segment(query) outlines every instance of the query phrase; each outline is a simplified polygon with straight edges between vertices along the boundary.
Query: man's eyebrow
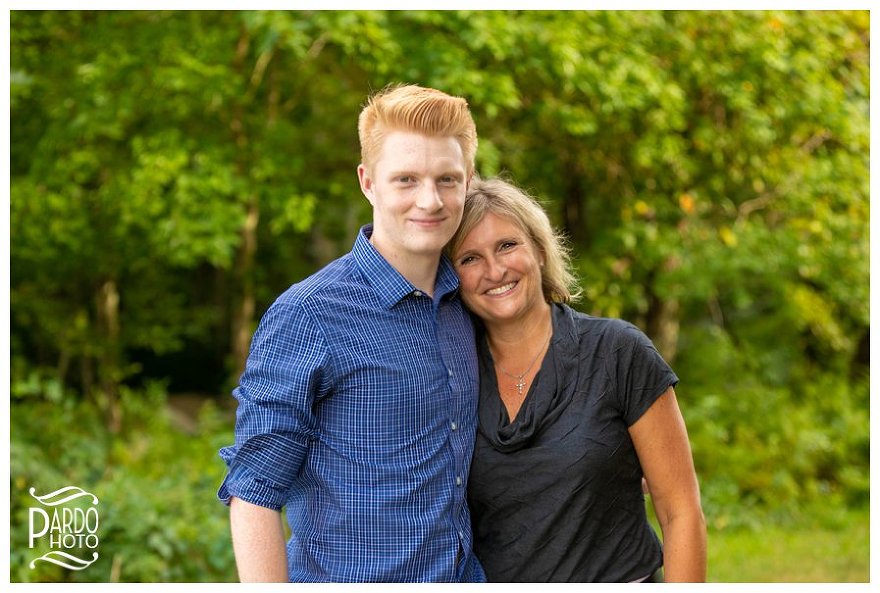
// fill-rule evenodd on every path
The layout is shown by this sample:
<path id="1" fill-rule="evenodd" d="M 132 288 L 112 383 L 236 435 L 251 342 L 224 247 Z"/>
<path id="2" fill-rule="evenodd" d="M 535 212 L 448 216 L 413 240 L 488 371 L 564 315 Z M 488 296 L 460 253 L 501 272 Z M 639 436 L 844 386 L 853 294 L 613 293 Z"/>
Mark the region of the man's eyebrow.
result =
<path id="1" fill-rule="evenodd" d="M 465 173 L 461 171 L 455 170 L 448 170 L 450 171 L 443 172 L 438 175 L 438 177 L 443 177 L 447 176 L 456 178 L 458 180 L 463 180 L 465 177 Z"/>
<path id="2" fill-rule="evenodd" d="M 458 180 L 465 180 L 465 173 L 454 169 L 450 169 L 436 174 L 436 177 L 447 177 L 445 176 L 453 177 Z M 420 177 L 421 175 L 411 170 L 402 170 L 392 170 L 387 173 L 389 178 L 404 176 Z"/>

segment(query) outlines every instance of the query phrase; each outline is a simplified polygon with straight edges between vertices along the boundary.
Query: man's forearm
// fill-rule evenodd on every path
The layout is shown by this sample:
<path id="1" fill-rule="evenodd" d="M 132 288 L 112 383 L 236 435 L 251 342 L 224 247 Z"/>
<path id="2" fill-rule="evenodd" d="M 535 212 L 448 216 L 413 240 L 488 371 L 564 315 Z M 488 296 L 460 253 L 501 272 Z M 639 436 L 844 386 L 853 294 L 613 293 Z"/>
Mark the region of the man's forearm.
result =
<path id="1" fill-rule="evenodd" d="M 233 545 L 240 582 L 288 582 L 286 554 L 281 514 L 277 511 L 249 503 L 233 497 L 230 504 L 230 517 Z"/>

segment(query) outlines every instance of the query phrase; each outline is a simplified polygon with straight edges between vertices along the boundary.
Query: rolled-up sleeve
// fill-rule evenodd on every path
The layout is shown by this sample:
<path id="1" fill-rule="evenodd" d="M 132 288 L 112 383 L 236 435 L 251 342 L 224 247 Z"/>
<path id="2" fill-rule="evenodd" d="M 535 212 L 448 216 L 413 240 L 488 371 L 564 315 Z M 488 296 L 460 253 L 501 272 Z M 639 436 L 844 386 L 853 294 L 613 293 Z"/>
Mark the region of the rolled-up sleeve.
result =
<path id="1" fill-rule="evenodd" d="M 220 449 L 219 454 L 227 465 L 228 472 L 218 492 L 218 498 L 227 505 L 233 496 L 256 505 L 278 510 L 283 507 L 299 472 L 315 432 L 315 420 L 312 410 L 313 404 L 324 389 L 322 385 L 327 357 L 326 341 L 312 316 L 303 307 L 275 302 L 263 317 L 253 337 L 247 363 L 239 385 L 232 393 L 238 401 L 234 444 Z"/>

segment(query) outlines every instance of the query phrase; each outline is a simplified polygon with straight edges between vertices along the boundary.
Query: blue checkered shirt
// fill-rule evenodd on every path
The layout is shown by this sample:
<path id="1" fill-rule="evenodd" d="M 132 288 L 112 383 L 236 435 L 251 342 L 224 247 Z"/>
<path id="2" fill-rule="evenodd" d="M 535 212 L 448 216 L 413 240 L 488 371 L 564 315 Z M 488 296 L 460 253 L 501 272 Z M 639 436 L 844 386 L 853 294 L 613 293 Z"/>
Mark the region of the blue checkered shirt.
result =
<path id="1" fill-rule="evenodd" d="M 286 291 L 270 306 L 254 335 L 246 368 L 234 393 L 238 403 L 234 445 L 219 450 L 229 470 L 217 496 L 227 505 L 231 496 L 278 511 L 285 506 L 292 534 L 287 544 L 289 579 L 294 582 L 332 581 L 337 582 L 480 582 L 486 579 L 473 551 L 466 487 L 475 434 L 478 373 L 472 325 L 457 295 L 458 280 L 448 260 L 441 260 L 433 299 L 415 289 L 369 244 L 370 224 L 360 230 L 351 252 Z"/>

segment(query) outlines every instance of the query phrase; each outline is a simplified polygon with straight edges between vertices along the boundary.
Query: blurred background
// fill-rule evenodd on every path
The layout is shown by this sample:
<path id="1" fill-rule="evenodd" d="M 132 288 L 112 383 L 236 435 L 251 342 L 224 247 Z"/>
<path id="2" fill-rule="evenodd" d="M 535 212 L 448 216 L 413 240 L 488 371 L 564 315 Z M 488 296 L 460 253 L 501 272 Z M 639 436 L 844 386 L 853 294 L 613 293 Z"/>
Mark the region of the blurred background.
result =
<path id="1" fill-rule="evenodd" d="M 235 581 L 227 510 L 214 497 L 226 469 L 216 450 L 232 442 L 235 386 L 258 318 L 281 291 L 350 249 L 357 229 L 372 216 L 357 186 L 357 115 L 369 92 L 396 82 L 418 83 L 468 98 L 481 136 L 476 168 L 483 176 L 504 173 L 545 202 L 553 220 L 569 236 L 586 298 L 576 307 L 591 314 L 626 318 L 646 331 L 681 378 L 677 393 L 689 430 L 709 526 L 710 581 L 868 581 L 869 571 L 869 11 L 729 12 L 677 11 L 192 11 L 11 11 L 11 44 L 11 581 Z M 100 560 L 80 573 L 45 563 L 28 568 L 38 550 L 28 549 L 28 488 L 49 492 L 73 483 L 101 498 Z"/>

